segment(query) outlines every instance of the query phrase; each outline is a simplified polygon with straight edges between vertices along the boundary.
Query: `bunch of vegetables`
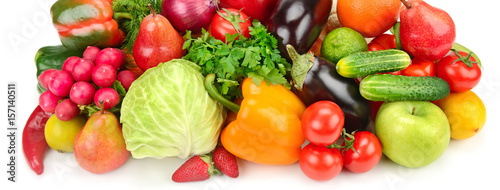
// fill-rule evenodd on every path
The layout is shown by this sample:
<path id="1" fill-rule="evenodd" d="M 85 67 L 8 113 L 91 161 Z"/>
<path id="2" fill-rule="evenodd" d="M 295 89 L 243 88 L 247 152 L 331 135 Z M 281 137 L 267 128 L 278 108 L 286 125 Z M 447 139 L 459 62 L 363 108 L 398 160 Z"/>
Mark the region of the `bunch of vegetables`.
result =
<path id="1" fill-rule="evenodd" d="M 94 1 L 76 0 L 58 0 L 51 8 L 54 26 L 58 31 L 62 45 L 42 47 L 35 58 L 39 83 L 40 101 L 27 123 L 23 136 L 24 152 L 31 167 L 39 176 L 43 171 L 43 154 L 47 148 L 46 140 L 40 138 L 48 119 L 54 112 L 59 120 L 68 121 L 79 115 L 87 118 L 100 110 L 103 115 L 105 109 L 115 114 L 121 131 L 126 148 L 134 159 L 176 157 L 188 160 L 171 176 L 174 182 L 200 181 L 221 173 L 231 177 L 238 177 L 237 158 L 261 164 L 274 165 L 286 165 L 298 162 L 304 174 L 314 180 L 331 180 L 344 168 L 357 173 L 368 172 L 378 163 L 382 155 L 383 140 L 367 130 L 383 102 L 408 101 L 440 101 L 453 92 L 469 91 L 480 81 L 480 62 L 475 54 L 456 51 L 470 51 L 458 44 L 436 63 L 416 54 L 409 54 L 400 35 L 399 23 L 394 23 L 393 34 L 382 34 L 364 46 L 370 51 L 358 50 L 334 60 L 310 52 L 327 22 L 332 8 L 333 0 L 265 0 L 251 1 L 173 0 L 169 1 L 135 0 Z M 109 170 L 86 165 L 85 169 L 91 171 L 108 171 L 116 169 L 121 164 Z M 328 46 L 330 42 L 323 41 L 321 46 Z M 302 146 L 307 138 L 309 145 Z"/>

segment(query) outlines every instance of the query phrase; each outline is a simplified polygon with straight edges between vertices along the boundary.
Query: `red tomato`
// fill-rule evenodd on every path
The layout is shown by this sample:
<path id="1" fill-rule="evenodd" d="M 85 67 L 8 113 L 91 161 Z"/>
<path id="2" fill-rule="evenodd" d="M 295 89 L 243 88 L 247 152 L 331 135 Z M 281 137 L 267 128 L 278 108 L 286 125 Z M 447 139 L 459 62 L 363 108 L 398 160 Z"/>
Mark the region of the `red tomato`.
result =
<path id="1" fill-rule="evenodd" d="M 368 50 L 371 51 L 376 51 L 389 49 L 393 49 L 397 47 L 395 36 L 391 34 L 383 34 L 379 36 L 378 36 L 371 41 L 368 45 Z"/>
<path id="2" fill-rule="evenodd" d="M 333 144 L 340 136 L 344 123 L 345 118 L 343 113 L 340 107 L 335 103 L 331 101 L 319 101 L 309 106 L 304 112 L 301 121 L 302 131 L 306 139 L 310 142 L 315 145 L 322 146 L 327 146 Z"/>
<path id="3" fill-rule="evenodd" d="M 394 72 L 379 73 L 382 74 L 386 74 L 399 75 L 401 74 L 401 71 L 393 71 Z"/>
<path id="4" fill-rule="evenodd" d="M 450 86 L 450 90 L 454 92 L 464 92 L 470 90 L 476 86 L 479 82 L 482 74 L 480 68 L 477 63 L 475 63 L 476 60 L 472 57 L 467 58 L 468 54 L 464 52 L 458 52 L 459 54 L 458 56 L 456 52 L 451 51 L 437 63 L 437 76 L 447 81 Z"/>
<path id="5" fill-rule="evenodd" d="M 436 76 L 436 64 L 432 61 L 428 61 L 421 58 L 415 57 L 414 59 L 413 57 L 411 64 L 406 68 L 402 70 L 401 71 L 401 75 L 408 76 L 417 76 L 415 77 L 422 76 Z"/>
<path id="6" fill-rule="evenodd" d="M 368 46 L 368 51 L 377 51 L 384 50 L 384 47 L 379 44 L 375 43 L 369 43 Z"/>
<path id="7" fill-rule="evenodd" d="M 222 41 L 226 43 L 226 33 L 230 34 L 234 34 L 239 33 L 246 37 L 246 38 L 250 38 L 250 34 L 249 27 L 252 25 L 250 20 L 246 14 L 239 10 L 230 8 L 228 9 L 224 9 L 215 14 L 211 22 L 210 28 L 210 32 L 213 37 Z M 229 11 L 232 14 L 228 14 L 225 10 Z"/>
<path id="8" fill-rule="evenodd" d="M 377 165 L 381 158 L 382 154 L 382 148 L 381 144 L 379 140 L 375 135 L 370 132 L 366 131 L 354 132 L 354 141 L 352 146 L 357 152 L 357 153 L 351 149 L 347 149 L 343 150 L 344 167 L 349 170 L 356 173 L 362 173 L 366 172 L 370 170 Z M 345 146 L 345 141 L 342 146 Z M 348 137 L 347 140 L 351 140 Z"/>
<path id="9" fill-rule="evenodd" d="M 309 144 L 301 150 L 299 158 L 299 165 L 303 173 L 310 178 L 319 181 L 324 181 L 332 179 L 340 173 L 343 167 L 343 158 L 341 153 L 338 149 L 334 148 L 328 148 L 324 146 L 318 146 L 311 144 Z"/>

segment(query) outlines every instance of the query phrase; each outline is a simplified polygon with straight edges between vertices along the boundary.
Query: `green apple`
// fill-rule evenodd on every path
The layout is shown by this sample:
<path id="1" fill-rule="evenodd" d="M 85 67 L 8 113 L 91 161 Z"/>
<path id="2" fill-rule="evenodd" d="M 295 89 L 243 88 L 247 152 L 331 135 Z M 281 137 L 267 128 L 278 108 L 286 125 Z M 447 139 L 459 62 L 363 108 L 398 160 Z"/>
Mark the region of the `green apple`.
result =
<path id="1" fill-rule="evenodd" d="M 450 138 L 450 127 L 446 116 L 440 108 L 431 102 L 423 101 L 400 101 L 396 102 L 387 102 L 382 104 L 377 114 L 375 122 L 375 132 L 381 143 L 383 148 L 383 153 L 391 160 L 401 165 L 412 168 L 423 167 L 433 162 L 441 156 L 449 144 Z"/>

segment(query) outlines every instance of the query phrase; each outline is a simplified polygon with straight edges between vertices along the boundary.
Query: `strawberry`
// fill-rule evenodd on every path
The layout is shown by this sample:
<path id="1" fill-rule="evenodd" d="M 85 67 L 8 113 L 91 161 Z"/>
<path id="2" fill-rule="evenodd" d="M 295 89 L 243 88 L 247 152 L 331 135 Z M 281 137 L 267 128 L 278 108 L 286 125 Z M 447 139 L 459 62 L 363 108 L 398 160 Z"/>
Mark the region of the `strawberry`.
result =
<path id="1" fill-rule="evenodd" d="M 221 174 L 214 166 L 210 155 L 198 155 L 190 158 L 175 171 L 172 176 L 172 180 L 175 182 L 185 182 L 200 181 L 207 180 L 211 175 L 216 174 Z"/>
<path id="2" fill-rule="evenodd" d="M 235 156 L 229 152 L 222 146 L 218 146 L 213 153 L 213 160 L 216 167 L 218 169 L 224 174 L 230 177 L 234 178 L 238 177 L 239 173 L 237 161 Z"/>

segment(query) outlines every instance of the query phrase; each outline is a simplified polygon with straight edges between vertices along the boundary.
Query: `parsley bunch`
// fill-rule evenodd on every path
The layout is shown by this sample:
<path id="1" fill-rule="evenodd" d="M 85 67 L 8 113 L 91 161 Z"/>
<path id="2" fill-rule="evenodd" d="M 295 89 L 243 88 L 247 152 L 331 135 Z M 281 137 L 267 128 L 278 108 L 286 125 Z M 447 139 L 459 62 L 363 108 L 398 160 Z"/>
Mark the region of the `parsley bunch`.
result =
<path id="1" fill-rule="evenodd" d="M 277 48 L 277 41 L 258 20 L 254 20 L 251 27 L 249 27 L 251 37 L 247 39 L 242 35 L 236 34 L 232 35 L 226 34 L 226 43 L 213 37 L 206 31 L 202 29 L 202 36 L 193 39 L 189 30 L 184 37 L 185 41 L 183 48 L 187 50 L 187 54 L 182 58 L 192 61 L 202 67 L 202 74 L 205 76 L 211 73 L 216 74 L 217 78 L 215 85 L 219 92 L 225 97 L 232 100 L 237 97 L 241 97 L 241 92 L 238 87 L 241 82 L 244 78 L 251 77 L 253 82 L 258 85 L 263 80 L 269 85 L 281 84 L 289 89 L 290 85 L 286 77 L 291 68 L 291 64 L 284 59 Z"/>

